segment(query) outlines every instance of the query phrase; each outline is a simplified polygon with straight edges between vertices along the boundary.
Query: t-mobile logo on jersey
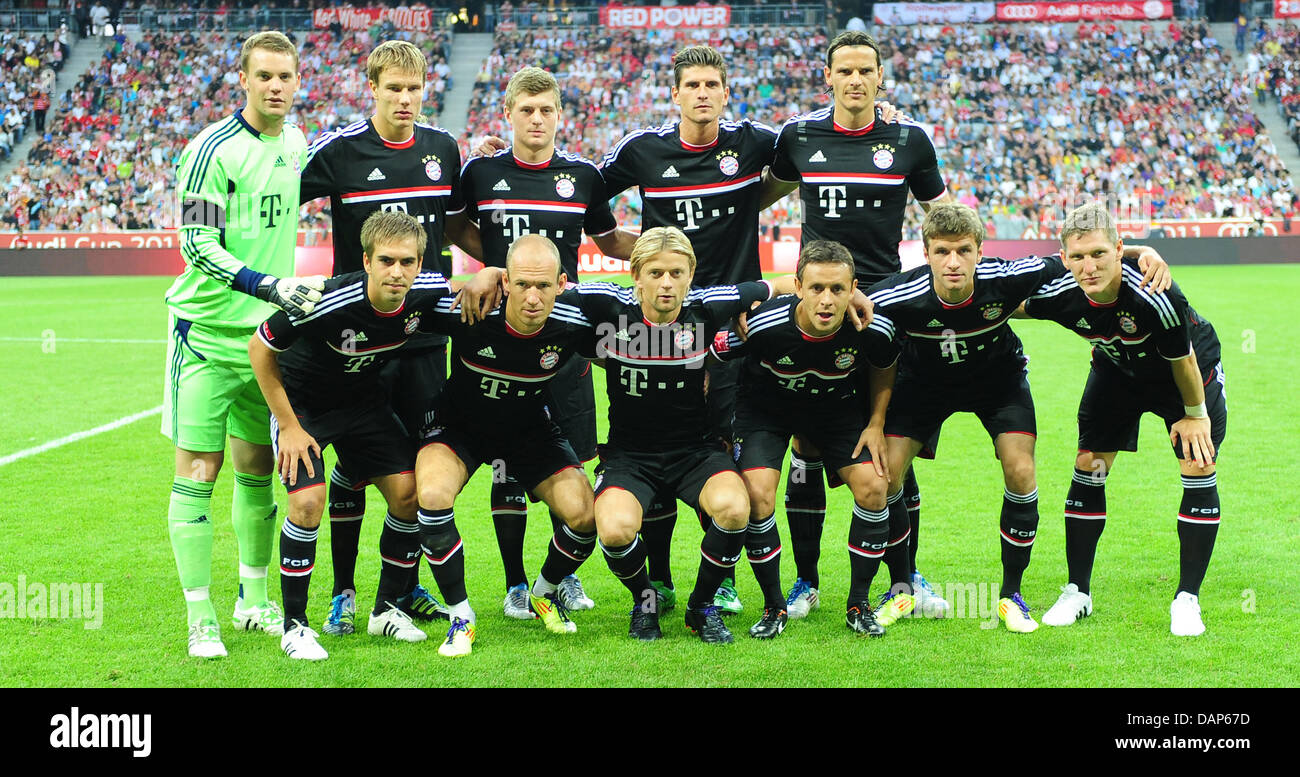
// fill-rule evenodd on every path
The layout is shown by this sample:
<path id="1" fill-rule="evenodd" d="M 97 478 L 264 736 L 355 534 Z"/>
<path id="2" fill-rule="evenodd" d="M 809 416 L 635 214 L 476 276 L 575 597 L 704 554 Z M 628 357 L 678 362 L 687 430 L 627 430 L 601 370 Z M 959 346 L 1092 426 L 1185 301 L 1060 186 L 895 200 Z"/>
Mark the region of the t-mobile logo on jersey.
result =
<path id="1" fill-rule="evenodd" d="M 507 241 L 512 241 L 522 236 L 530 234 L 530 217 L 525 214 L 513 214 L 498 210 L 497 215 L 502 225 L 503 234 Z"/>
<path id="2" fill-rule="evenodd" d="M 824 209 L 826 218 L 840 218 L 839 209 L 847 206 L 847 188 L 844 184 L 834 186 L 818 186 L 819 206 Z"/>
<path id="3" fill-rule="evenodd" d="M 678 221 L 685 224 L 684 231 L 691 231 L 700 228 L 696 220 L 702 218 L 704 212 L 701 198 L 693 198 L 675 199 L 675 205 Z"/>
<path id="4" fill-rule="evenodd" d="M 643 396 L 641 392 L 648 387 L 648 369 L 621 366 L 619 379 L 621 384 L 626 388 L 629 396 L 638 397 Z"/>

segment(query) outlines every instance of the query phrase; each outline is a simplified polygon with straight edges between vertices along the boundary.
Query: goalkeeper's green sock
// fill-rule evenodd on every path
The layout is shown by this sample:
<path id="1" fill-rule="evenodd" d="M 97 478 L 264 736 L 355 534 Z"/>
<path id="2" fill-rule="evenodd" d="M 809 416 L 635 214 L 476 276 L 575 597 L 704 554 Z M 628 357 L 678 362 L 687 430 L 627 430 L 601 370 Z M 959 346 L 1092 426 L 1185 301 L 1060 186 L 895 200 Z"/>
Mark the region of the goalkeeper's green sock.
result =
<path id="1" fill-rule="evenodd" d="M 236 472 L 232 510 L 232 519 L 238 543 L 239 560 L 240 596 L 245 606 L 261 605 L 268 601 L 267 571 L 273 552 L 276 533 L 276 507 L 273 495 L 270 475 L 260 476 Z"/>
<path id="2" fill-rule="evenodd" d="M 167 518 L 170 538 L 181 585 L 185 594 L 188 622 L 192 624 L 207 619 L 216 620 L 216 614 L 208 595 L 208 588 L 210 584 L 213 535 L 213 525 L 208 515 L 214 483 L 174 477 Z"/>

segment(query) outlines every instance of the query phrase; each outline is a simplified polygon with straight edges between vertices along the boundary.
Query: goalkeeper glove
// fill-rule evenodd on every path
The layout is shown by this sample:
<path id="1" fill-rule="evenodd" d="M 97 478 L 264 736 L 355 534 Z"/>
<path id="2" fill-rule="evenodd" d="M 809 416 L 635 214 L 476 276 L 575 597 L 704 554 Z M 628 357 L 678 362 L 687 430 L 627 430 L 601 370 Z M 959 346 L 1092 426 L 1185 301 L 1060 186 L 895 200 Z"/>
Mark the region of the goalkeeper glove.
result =
<path id="1" fill-rule="evenodd" d="M 284 311 L 292 318 L 299 318 L 310 314 L 322 296 L 325 278 L 321 275 L 280 279 L 267 274 L 254 290 L 254 296 L 278 307 Z"/>

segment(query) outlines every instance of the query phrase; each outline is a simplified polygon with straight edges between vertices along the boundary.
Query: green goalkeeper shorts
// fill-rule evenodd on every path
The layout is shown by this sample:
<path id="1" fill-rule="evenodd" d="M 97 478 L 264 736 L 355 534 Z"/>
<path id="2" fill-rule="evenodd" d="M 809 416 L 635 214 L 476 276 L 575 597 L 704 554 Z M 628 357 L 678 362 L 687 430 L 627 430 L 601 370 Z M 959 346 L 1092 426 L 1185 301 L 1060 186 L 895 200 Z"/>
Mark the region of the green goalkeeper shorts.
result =
<path id="1" fill-rule="evenodd" d="M 248 343 L 256 328 L 212 327 L 178 318 L 171 313 L 161 431 L 180 449 L 197 452 L 224 451 L 226 434 L 254 444 L 270 445 L 269 412 L 249 362 Z"/>

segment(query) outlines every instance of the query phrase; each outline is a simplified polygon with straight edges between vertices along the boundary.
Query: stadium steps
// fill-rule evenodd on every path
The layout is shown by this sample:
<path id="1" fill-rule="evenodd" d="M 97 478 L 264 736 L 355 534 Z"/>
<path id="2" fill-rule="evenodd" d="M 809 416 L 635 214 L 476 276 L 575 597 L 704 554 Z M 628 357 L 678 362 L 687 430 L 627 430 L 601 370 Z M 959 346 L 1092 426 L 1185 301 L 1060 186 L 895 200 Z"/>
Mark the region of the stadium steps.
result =
<path id="1" fill-rule="evenodd" d="M 56 75 L 56 89 L 61 93 L 72 87 L 77 80 L 95 64 L 103 54 L 104 46 L 101 40 L 93 37 L 82 39 L 70 34 L 70 53 L 61 72 Z M 36 137 L 34 119 L 21 142 L 15 145 L 14 152 L 9 159 L 0 163 L 0 180 L 7 180 L 12 169 L 17 166 L 19 160 L 25 160 L 30 149 L 34 144 Z M 56 114 L 53 105 L 58 105 L 60 101 L 52 94 L 52 108 L 47 114 L 47 126 L 54 121 Z"/>
<path id="2" fill-rule="evenodd" d="M 493 35 L 489 33 L 458 33 L 455 37 L 449 62 L 454 88 L 447 93 L 445 106 L 438 123 L 457 138 L 465 130 L 469 106 L 476 77 L 493 48 Z"/>
<path id="3" fill-rule="evenodd" d="M 1291 141 L 1287 131 L 1286 122 L 1275 99 L 1271 99 L 1268 103 L 1262 105 L 1255 100 L 1251 103 L 1259 119 L 1264 125 L 1277 151 L 1277 155 L 1294 177 L 1300 170 L 1300 147 Z M 1211 32 L 1225 50 L 1232 54 L 1232 64 L 1238 73 L 1245 73 L 1245 57 L 1236 54 L 1235 43 L 1235 22 L 1220 22 L 1210 24 Z"/>

